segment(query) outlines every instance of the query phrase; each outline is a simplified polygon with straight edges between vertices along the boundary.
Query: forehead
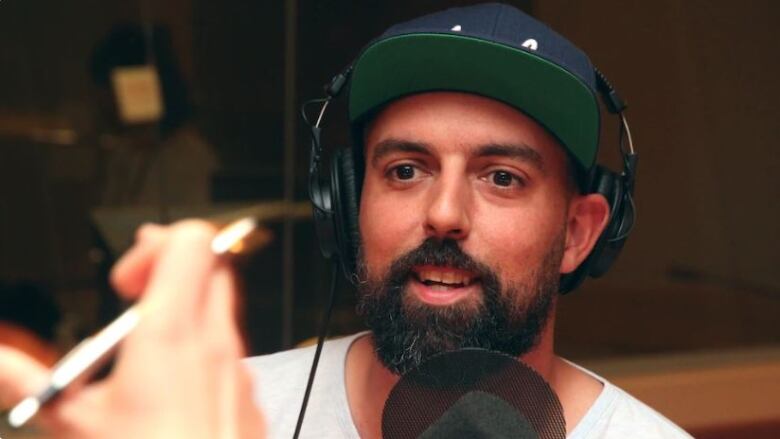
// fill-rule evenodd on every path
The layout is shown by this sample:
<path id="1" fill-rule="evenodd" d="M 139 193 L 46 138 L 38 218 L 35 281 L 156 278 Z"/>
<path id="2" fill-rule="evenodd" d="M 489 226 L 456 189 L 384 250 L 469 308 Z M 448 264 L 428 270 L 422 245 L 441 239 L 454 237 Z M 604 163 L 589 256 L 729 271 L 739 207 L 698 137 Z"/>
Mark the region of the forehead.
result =
<path id="1" fill-rule="evenodd" d="M 566 155 L 559 143 L 540 124 L 516 109 L 498 101 L 477 95 L 455 92 L 433 92 L 413 95 L 394 101 L 379 112 L 366 128 L 364 141 L 368 160 L 376 145 L 389 139 L 407 140 L 431 145 L 439 150 L 444 149 L 457 149 L 461 150 L 490 144 L 525 145 L 538 152 L 545 162 L 566 161 Z"/>

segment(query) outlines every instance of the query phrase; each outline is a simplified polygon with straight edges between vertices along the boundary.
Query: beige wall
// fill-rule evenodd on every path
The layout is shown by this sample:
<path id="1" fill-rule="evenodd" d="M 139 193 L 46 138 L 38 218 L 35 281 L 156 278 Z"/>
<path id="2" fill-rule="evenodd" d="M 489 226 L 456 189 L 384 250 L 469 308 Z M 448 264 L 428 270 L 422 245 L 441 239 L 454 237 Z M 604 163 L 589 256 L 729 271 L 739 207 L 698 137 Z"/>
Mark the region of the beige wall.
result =
<path id="1" fill-rule="evenodd" d="M 564 311 L 574 319 L 594 318 L 592 314 L 607 311 L 607 320 L 615 314 L 630 313 L 628 325 L 638 331 L 644 327 L 630 319 L 644 320 L 649 332 L 657 324 L 665 335 L 676 334 L 679 339 L 668 343 L 674 347 L 698 345 L 702 327 L 711 330 L 708 340 L 722 339 L 724 344 L 780 342 L 780 325 L 767 323 L 780 312 L 780 272 L 777 268 L 778 224 L 780 217 L 780 156 L 778 152 L 780 84 L 780 64 L 777 23 L 780 16 L 780 3 L 768 1 L 726 2 L 661 0 L 657 1 L 590 1 L 536 0 L 534 13 L 583 48 L 629 102 L 629 119 L 641 158 L 637 195 L 639 222 L 619 262 L 605 279 L 587 284 L 582 293 L 589 294 L 587 301 L 580 296 L 564 302 Z M 776 296 L 772 300 L 731 286 L 705 285 L 690 286 L 670 281 L 667 271 L 675 264 L 763 286 Z M 601 154 L 608 163 L 616 163 L 614 121 L 606 119 L 607 134 Z M 650 345 L 657 345 L 656 334 L 646 332 L 636 335 Z M 573 322 L 562 332 L 574 335 L 576 326 Z"/>

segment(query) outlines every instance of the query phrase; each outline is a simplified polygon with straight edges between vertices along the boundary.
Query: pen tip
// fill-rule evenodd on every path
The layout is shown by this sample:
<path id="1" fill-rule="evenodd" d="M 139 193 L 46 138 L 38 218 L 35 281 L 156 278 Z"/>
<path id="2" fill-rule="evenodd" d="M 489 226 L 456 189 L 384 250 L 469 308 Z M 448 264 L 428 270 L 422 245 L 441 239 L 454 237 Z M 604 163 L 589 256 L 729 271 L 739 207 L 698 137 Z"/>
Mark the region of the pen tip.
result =
<path id="1" fill-rule="evenodd" d="M 29 421 L 38 411 L 41 405 L 35 397 L 28 397 L 11 410 L 8 416 L 8 423 L 15 428 L 19 428 Z"/>
<path id="2" fill-rule="evenodd" d="M 219 232 L 212 241 L 211 248 L 215 254 L 220 255 L 229 251 L 232 247 L 236 245 L 249 235 L 257 226 L 256 220 L 252 217 L 246 217 L 230 224 Z"/>

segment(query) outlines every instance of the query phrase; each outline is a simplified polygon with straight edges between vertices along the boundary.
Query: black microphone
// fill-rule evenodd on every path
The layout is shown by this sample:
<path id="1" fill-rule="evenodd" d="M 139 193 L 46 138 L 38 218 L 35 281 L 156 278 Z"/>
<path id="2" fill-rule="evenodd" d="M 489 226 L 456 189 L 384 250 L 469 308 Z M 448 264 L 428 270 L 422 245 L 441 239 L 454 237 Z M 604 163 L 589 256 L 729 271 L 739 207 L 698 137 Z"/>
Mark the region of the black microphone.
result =
<path id="1" fill-rule="evenodd" d="M 539 436 L 530 423 L 517 409 L 504 400 L 490 393 L 479 391 L 472 391 L 463 396 L 434 423 L 419 436 L 420 439 L 432 439 L 461 437 L 476 438 L 504 438 L 539 439 Z"/>
<path id="2" fill-rule="evenodd" d="M 549 384 L 529 366 L 506 354 L 482 349 L 469 348 L 435 355 L 404 375 L 391 391 L 383 411 L 382 432 L 385 439 L 423 438 L 428 439 L 460 437 L 489 438 L 564 439 L 566 432 L 562 406 Z"/>

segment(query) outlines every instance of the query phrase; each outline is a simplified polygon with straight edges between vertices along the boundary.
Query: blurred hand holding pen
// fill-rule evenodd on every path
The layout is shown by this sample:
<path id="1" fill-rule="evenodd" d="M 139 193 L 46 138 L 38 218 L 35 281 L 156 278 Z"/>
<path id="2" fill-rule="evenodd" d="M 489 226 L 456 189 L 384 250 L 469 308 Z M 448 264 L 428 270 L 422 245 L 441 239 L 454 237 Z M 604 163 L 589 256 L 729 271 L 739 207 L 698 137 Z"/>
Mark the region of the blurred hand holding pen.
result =
<path id="1" fill-rule="evenodd" d="M 185 221 L 169 226 L 146 226 L 139 230 L 135 246 L 122 257 L 111 274 L 114 284 L 122 295 L 139 300 L 107 326 L 72 349 L 44 378 L 38 369 L 38 390 L 33 392 L 28 384 L 24 390 L 20 383 L 12 396 L 6 383 L 15 379 L 0 367 L 0 400 L 8 402 L 16 396 L 28 395 L 9 412 L 8 423 L 15 428 L 24 425 L 46 405 L 67 390 L 67 399 L 72 401 L 72 393 L 85 393 L 91 389 L 76 392 L 70 390 L 84 385 L 91 375 L 114 356 L 123 341 L 141 325 L 153 328 L 134 338 L 134 344 L 148 357 L 150 352 L 159 352 L 158 342 L 148 335 L 158 336 L 170 331 L 180 337 L 182 328 L 194 329 L 197 325 L 200 335 L 187 333 L 186 339 L 199 345 L 198 351 L 221 350 L 225 344 L 233 347 L 229 360 L 237 363 L 242 356 L 241 342 L 234 318 L 235 285 L 226 258 L 256 251 L 270 242 L 272 233 L 258 225 L 257 217 L 244 217 L 214 232 L 215 225 L 199 221 Z M 124 380 L 147 384 L 149 372 L 138 373 L 144 366 L 157 367 L 156 358 L 139 358 L 125 359 L 137 363 L 123 368 L 134 371 L 139 377 L 124 375 Z M 197 393 L 198 382 L 192 379 L 186 380 L 187 372 L 180 378 L 183 398 L 192 397 L 189 393 Z M 120 351 L 119 361 L 106 381 L 124 381 L 113 379 L 115 369 L 122 368 Z M 70 430 L 79 431 L 80 420 L 64 419 L 72 424 Z M 180 364 L 177 369 L 202 367 L 194 364 Z M 159 369 L 163 381 L 172 378 Z M 0 355 L 0 366 L 8 359 Z M 61 404 L 54 404 L 55 412 L 60 410 Z M 209 252 L 202 246 L 208 240 Z M 246 402 L 247 398 L 241 395 L 240 400 Z M 200 376 L 210 369 L 206 366 Z M 236 379 L 243 379 L 240 371 Z M 190 294 L 188 285 L 195 290 Z M 223 343 L 214 343 L 221 338 Z M 213 301 L 217 305 L 206 305 Z"/>

